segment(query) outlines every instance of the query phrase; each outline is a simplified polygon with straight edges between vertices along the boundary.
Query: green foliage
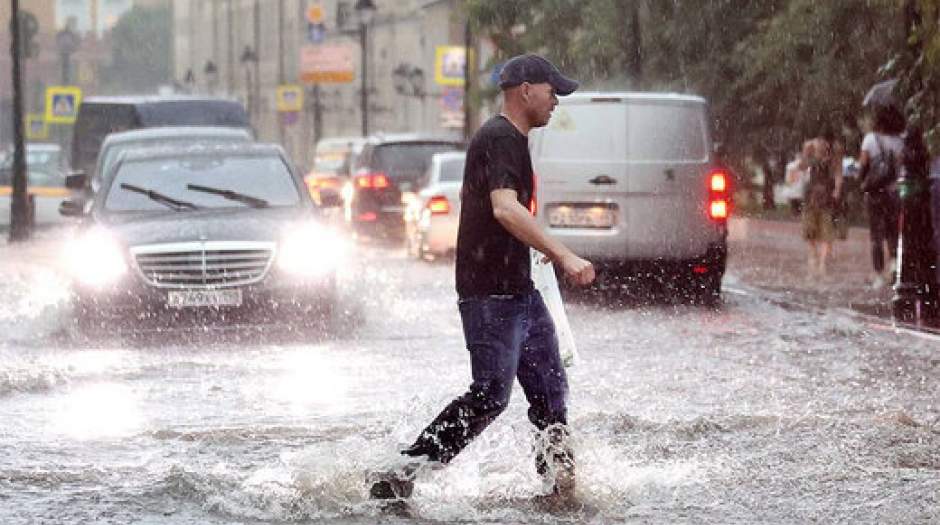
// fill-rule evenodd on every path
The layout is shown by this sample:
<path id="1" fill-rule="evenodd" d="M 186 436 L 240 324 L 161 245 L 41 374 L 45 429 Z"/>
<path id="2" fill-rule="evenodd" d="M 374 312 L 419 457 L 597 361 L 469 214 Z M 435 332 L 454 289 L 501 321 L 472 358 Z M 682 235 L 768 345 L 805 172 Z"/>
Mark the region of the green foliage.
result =
<path id="1" fill-rule="evenodd" d="M 933 154 L 940 154 L 940 70 L 940 0 L 907 0 L 905 4 L 908 29 L 907 48 L 902 48 L 883 66 L 884 74 L 900 79 L 899 90 L 907 102 L 906 109 L 910 122 L 922 129 Z"/>
<path id="2" fill-rule="evenodd" d="M 172 82 L 172 14 L 169 8 L 135 6 L 121 17 L 112 29 L 112 60 L 110 66 L 104 71 L 106 91 L 129 93 L 152 92 L 155 86 Z"/>
<path id="3" fill-rule="evenodd" d="M 844 0 L 825 2 L 813 0 L 467 0 L 467 11 L 481 33 L 491 35 L 501 60 L 524 51 L 540 51 L 589 88 L 681 91 L 703 95 L 710 102 L 717 139 L 725 144 L 730 161 L 752 158 L 782 160 L 797 148 L 803 139 L 825 132 L 841 135 L 851 150 L 857 147 L 862 99 L 871 85 L 880 79 L 879 68 L 906 45 L 902 0 Z M 923 25 L 918 37 L 928 43 L 920 63 L 929 64 L 940 79 L 940 41 L 936 25 L 939 0 L 918 0 L 921 6 L 930 5 L 932 26 Z"/>

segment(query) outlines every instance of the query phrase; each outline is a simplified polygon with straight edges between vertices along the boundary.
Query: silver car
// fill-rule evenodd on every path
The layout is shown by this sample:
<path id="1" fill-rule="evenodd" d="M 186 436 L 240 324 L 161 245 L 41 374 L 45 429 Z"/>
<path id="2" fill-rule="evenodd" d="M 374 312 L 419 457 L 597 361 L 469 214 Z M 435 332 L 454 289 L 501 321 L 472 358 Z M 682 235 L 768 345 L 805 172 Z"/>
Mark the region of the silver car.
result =
<path id="1" fill-rule="evenodd" d="M 455 251 L 460 211 L 460 194 L 462 185 L 466 154 L 462 151 L 433 154 L 425 178 L 426 183 L 420 191 L 407 197 L 407 204 L 405 210 L 406 237 L 409 254 L 422 259 L 432 256 L 442 256 L 451 254 Z"/>

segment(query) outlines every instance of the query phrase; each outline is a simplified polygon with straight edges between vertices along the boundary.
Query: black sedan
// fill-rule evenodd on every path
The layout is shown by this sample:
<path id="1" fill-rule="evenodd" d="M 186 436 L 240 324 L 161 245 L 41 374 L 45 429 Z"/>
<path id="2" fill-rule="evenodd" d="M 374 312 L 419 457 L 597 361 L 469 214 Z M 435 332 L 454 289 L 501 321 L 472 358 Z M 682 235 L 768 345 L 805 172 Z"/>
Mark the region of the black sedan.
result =
<path id="1" fill-rule="evenodd" d="M 103 187 L 95 195 L 89 211 L 64 206 L 63 213 L 84 214 L 84 227 L 67 249 L 67 263 L 72 272 L 78 319 L 85 325 L 106 325 L 110 319 L 177 318 L 190 314 L 207 314 L 225 319 L 258 318 L 257 311 L 281 320 L 282 314 L 319 315 L 330 311 L 336 298 L 336 270 L 343 256 L 343 241 L 322 220 L 300 176 L 294 172 L 280 147 L 271 145 L 240 145 L 158 150 L 138 150 L 125 153 L 113 167 Z M 69 180 L 73 187 L 84 181 Z"/>

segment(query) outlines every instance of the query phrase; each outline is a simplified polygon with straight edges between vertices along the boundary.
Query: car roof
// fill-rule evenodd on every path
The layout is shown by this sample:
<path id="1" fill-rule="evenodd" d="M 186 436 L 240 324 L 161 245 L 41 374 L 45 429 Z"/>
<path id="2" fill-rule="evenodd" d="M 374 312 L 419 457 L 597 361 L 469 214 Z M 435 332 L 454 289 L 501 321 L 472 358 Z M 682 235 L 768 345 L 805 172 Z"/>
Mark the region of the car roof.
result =
<path id="1" fill-rule="evenodd" d="M 130 95 L 126 96 L 95 96 L 84 98 L 82 104 L 119 104 L 132 105 L 149 104 L 179 101 L 209 101 L 232 102 L 238 103 L 237 99 L 214 96 L 186 95 Z"/>
<path id="2" fill-rule="evenodd" d="M 434 161 L 441 162 L 457 160 L 463 160 L 466 156 L 466 152 L 462 151 L 453 151 L 447 152 L 436 153 L 431 156 Z"/>
<path id="3" fill-rule="evenodd" d="M 619 91 L 604 92 L 598 91 L 587 91 L 583 92 L 577 92 L 570 95 L 559 97 L 559 102 L 564 103 L 565 101 L 574 102 L 582 102 L 597 98 L 610 99 L 617 98 L 632 101 L 670 101 L 700 103 L 704 104 L 706 101 L 703 97 L 695 95 L 666 92 L 641 92 Z"/>
<path id="4" fill-rule="evenodd" d="M 245 128 L 240 128 L 213 126 L 167 126 L 163 127 L 144 128 L 108 134 L 102 146 L 122 142 L 169 138 L 186 137 L 198 138 L 209 137 L 239 138 L 244 137 L 251 139 L 251 134 Z"/>
<path id="5" fill-rule="evenodd" d="M 135 161 L 168 158 L 166 157 L 177 158 L 183 156 L 247 156 L 262 157 L 276 155 L 288 159 L 281 145 L 266 143 L 251 143 L 249 144 L 226 144 L 170 146 L 133 148 L 121 154 L 123 161 Z"/>
<path id="6" fill-rule="evenodd" d="M 27 149 L 37 151 L 61 151 L 61 147 L 59 144 L 51 143 L 44 143 L 27 142 L 25 145 Z"/>
<path id="7" fill-rule="evenodd" d="M 393 134 L 379 133 L 368 137 L 367 143 L 371 145 L 377 145 L 389 143 L 426 142 L 450 143 L 457 144 L 461 144 L 463 140 L 451 136 L 447 136 L 416 133 L 399 133 Z"/>

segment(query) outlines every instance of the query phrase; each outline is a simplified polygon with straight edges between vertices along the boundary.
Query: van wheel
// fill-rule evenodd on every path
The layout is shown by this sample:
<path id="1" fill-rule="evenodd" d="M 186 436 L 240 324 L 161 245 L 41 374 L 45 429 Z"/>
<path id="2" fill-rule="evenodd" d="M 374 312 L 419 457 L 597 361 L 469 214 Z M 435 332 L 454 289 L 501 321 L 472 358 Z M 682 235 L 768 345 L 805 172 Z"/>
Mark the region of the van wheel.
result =
<path id="1" fill-rule="evenodd" d="M 716 307 L 720 305 L 721 301 L 721 274 L 717 274 L 696 278 L 690 281 L 691 288 L 689 297 L 694 303 L 708 307 Z"/>

